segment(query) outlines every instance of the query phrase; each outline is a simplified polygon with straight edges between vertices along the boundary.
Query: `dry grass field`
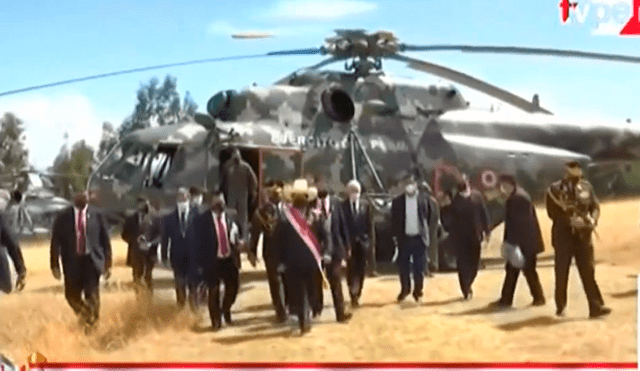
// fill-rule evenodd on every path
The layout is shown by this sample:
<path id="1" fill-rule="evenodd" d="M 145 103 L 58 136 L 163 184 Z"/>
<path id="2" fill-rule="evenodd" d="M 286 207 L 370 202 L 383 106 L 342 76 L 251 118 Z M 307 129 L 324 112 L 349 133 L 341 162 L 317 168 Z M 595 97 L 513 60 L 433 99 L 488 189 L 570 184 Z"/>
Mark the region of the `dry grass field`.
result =
<path id="1" fill-rule="evenodd" d="M 424 302 L 420 305 L 408 301 L 400 305 L 394 302 L 400 287 L 397 276 L 392 274 L 366 279 L 361 308 L 354 311 L 354 318 L 347 324 L 336 324 L 329 291 L 325 291 L 325 311 L 310 333 L 303 337 L 299 336 L 295 321 L 279 326 L 272 324 L 273 317 L 262 269 L 244 265 L 241 292 L 234 308 L 236 325 L 211 333 L 206 314 L 199 317 L 176 309 L 170 273 L 160 268 L 153 273 L 158 290 L 151 305 L 138 305 L 129 286 L 131 270 L 124 266 L 125 246 L 119 238 L 114 238 L 115 267 L 110 289 L 103 289 L 100 327 L 88 337 L 83 334 L 63 297 L 61 283 L 54 280 L 49 271 L 47 242 L 24 244 L 23 251 L 29 272 L 26 291 L 0 297 L 0 350 L 21 364 L 31 352 L 39 351 L 51 361 L 414 361 L 506 361 L 596 361 L 637 362 L 636 324 L 637 292 L 636 279 L 640 264 L 639 200 L 604 203 L 596 244 L 597 278 L 606 301 L 614 311 L 607 319 L 589 320 L 585 296 L 574 265 L 570 278 L 567 317 L 559 319 L 554 316 L 553 291 L 553 251 L 549 242 L 550 223 L 543 209 L 539 213 L 548 248 L 541 258 L 539 271 L 547 299 L 546 307 L 527 307 L 531 300 L 523 277 L 519 282 L 514 308 L 507 311 L 493 311 L 486 305 L 497 299 L 504 274 L 501 262 L 489 259 L 486 268 L 480 272 L 474 287 L 474 299 L 461 302 L 456 274 L 439 274 L 426 281 Z M 498 257 L 502 231 L 497 229 L 483 254 L 485 258 Z"/>

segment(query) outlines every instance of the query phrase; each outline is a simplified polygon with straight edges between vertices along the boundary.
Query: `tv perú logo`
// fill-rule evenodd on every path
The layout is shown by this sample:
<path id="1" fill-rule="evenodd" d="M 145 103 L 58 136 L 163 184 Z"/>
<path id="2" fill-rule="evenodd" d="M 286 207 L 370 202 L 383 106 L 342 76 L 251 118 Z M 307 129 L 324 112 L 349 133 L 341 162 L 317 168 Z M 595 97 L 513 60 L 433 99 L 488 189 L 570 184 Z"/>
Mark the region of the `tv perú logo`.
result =
<path id="1" fill-rule="evenodd" d="M 593 25 L 592 34 L 599 35 L 640 36 L 640 0 L 588 0 L 582 1 L 560 0 L 559 6 L 561 22 L 566 25 L 570 24 L 589 25 Z"/>

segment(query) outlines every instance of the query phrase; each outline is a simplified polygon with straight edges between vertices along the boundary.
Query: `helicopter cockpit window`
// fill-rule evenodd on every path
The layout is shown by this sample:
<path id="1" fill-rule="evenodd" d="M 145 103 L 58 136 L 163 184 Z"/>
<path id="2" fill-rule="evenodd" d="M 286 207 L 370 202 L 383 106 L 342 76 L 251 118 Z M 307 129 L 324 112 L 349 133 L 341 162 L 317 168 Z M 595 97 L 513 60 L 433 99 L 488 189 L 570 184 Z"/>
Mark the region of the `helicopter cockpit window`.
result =
<path id="1" fill-rule="evenodd" d="M 137 174 L 141 174 L 143 169 L 148 161 L 149 153 L 141 149 L 135 149 L 130 151 L 118 162 L 113 172 L 114 178 L 125 181 L 131 181 Z"/>
<path id="2" fill-rule="evenodd" d="M 167 175 L 168 174 L 174 160 L 177 150 L 177 145 L 164 145 L 159 145 L 158 148 L 151 159 L 149 175 L 148 181 L 146 183 L 147 187 L 158 188 L 162 188 Z"/>

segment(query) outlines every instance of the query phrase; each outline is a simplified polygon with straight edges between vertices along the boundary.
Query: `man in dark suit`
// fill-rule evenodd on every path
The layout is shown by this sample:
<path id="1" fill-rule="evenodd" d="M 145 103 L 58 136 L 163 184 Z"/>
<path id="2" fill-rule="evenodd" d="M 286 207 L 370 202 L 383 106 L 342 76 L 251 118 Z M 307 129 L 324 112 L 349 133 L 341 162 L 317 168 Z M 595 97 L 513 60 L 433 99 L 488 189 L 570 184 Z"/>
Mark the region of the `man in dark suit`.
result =
<path id="1" fill-rule="evenodd" d="M 87 327 L 87 331 L 94 326 L 99 317 L 100 302 L 99 297 L 99 286 L 100 276 L 109 277 L 112 263 L 112 252 L 109 237 L 102 214 L 92 206 L 87 204 L 88 195 L 85 191 L 75 195 L 74 206 L 62 211 L 53 223 L 50 251 L 50 263 L 53 276 L 58 280 L 62 278 L 59 264 L 61 259 L 64 276 L 65 297 L 73 310 Z"/>
<path id="2" fill-rule="evenodd" d="M 161 237 L 161 232 L 160 223 L 151 206 L 145 198 L 138 198 L 138 207 L 135 213 L 125 219 L 121 236 L 124 241 L 127 242 L 131 255 L 134 288 L 138 294 L 145 292 L 152 294 L 152 273 L 155 263 L 157 255 L 157 247 Z"/>
<path id="3" fill-rule="evenodd" d="M 211 209 L 200 214 L 194 222 L 195 234 L 196 261 L 203 273 L 203 276 L 209 287 L 209 312 L 213 329 L 220 329 L 223 315 L 226 325 L 232 325 L 231 308 L 236 299 L 239 289 L 240 249 L 243 242 L 240 238 L 240 229 L 234 218 L 226 208 L 223 194 L 219 192 L 214 192 L 211 197 Z M 220 291 L 222 282 L 224 286 L 224 296 L 221 304 L 220 300 Z"/>
<path id="4" fill-rule="evenodd" d="M 179 188 L 176 198 L 177 202 L 175 210 L 164 218 L 162 224 L 161 255 L 161 259 L 166 264 L 169 260 L 174 273 L 174 277 L 177 303 L 180 308 L 184 307 L 188 298 L 193 311 L 196 307 L 196 300 L 195 294 L 196 286 L 195 277 L 196 272 L 192 268 L 194 256 L 191 250 L 191 246 L 193 239 L 192 235 L 195 231 L 192 227 L 192 222 L 198 214 L 198 210 L 190 205 L 190 192 L 185 188 Z"/>
<path id="5" fill-rule="evenodd" d="M 27 271 L 25 265 L 19 244 L 17 240 L 5 222 L 2 215 L 0 215 L 0 290 L 8 294 L 12 291 L 13 287 L 12 288 L 11 271 L 7 257 L 11 258 L 17 274 L 16 291 L 22 291 L 26 283 L 26 275 Z"/>
<path id="6" fill-rule="evenodd" d="M 349 246 L 350 237 L 342 208 L 340 204 L 340 200 L 334 196 L 321 184 L 318 193 L 318 204 L 326 238 L 323 239 L 323 259 L 324 267 L 327 272 L 328 280 L 330 285 L 337 321 L 343 323 L 348 321 L 353 315 L 345 311 L 344 299 L 342 289 L 342 262 L 347 259 L 347 253 Z"/>
<path id="7" fill-rule="evenodd" d="M 351 301 L 351 306 L 355 307 L 359 306 L 359 302 L 363 288 L 367 262 L 371 247 L 372 235 L 372 214 L 368 204 L 360 197 L 361 189 L 360 183 L 356 180 L 351 180 L 346 187 L 348 199 L 342 202 L 342 206 L 350 239 L 349 243 L 350 249 L 348 253 L 349 257 L 347 261 L 347 280 Z"/>
<path id="8" fill-rule="evenodd" d="M 429 223 L 431 214 L 427 200 L 418 194 L 417 184 L 414 177 L 410 175 L 405 180 L 405 193 L 395 198 L 392 202 L 391 216 L 392 220 L 392 236 L 398 252 L 397 258 L 401 287 L 401 291 L 397 298 L 398 302 L 403 301 L 411 292 L 411 284 L 410 275 L 413 270 L 414 284 L 413 298 L 418 301 L 423 297 L 424 274 L 426 263 L 426 254 L 431 240 Z M 413 260 L 413 267 L 410 265 Z"/>
<path id="9" fill-rule="evenodd" d="M 504 227 L 504 242 L 514 245 L 519 247 L 525 259 L 525 264 L 522 270 L 528 284 L 533 300 L 532 306 L 541 306 L 545 304 L 544 293 L 536 269 L 537 255 L 544 251 L 544 242 L 535 209 L 527 192 L 517 184 L 515 177 L 509 174 L 501 174 L 498 179 L 501 191 L 507 197 Z M 500 299 L 493 304 L 500 307 L 511 307 L 513 300 L 520 269 L 513 267 L 508 260 L 506 266 L 506 274 Z"/>
<path id="10" fill-rule="evenodd" d="M 258 242 L 261 233 L 263 235 L 262 246 L 262 255 L 265 265 L 272 302 L 276 313 L 276 319 L 278 323 L 286 322 L 287 317 L 286 302 L 284 286 L 284 275 L 277 271 L 279 263 L 276 259 L 277 255 L 273 252 L 279 248 L 275 245 L 282 242 L 274 239 L 274 232 L 277 225 L 282 216 L 281 213 L 282 206 L 281 201 L 283 184 L 280 182 L 275 182 L 271 181 L 266 184 L 267 199 L 264 205 L 257 210 L 252 219 L 252 228 L 249 252 L 249 257 L 251 262 L 255 267 Z"/>
<path id="11" fill-rule="evenodd" d="M 488 222 L 488 214 L 481 195 L 479 193 L 472 191 L 465 178 L 458 183 L 457 189 L 458 191 L 454 197 L 450 206 L 451 219 L 450 237 L 456 253 L 456 262 L 462 294 L 465 299 L 469 299 L 473 296 L 472 285 L 477 275 L 480 263 L 482 241 L 487 240 L 490 233 Z"/>

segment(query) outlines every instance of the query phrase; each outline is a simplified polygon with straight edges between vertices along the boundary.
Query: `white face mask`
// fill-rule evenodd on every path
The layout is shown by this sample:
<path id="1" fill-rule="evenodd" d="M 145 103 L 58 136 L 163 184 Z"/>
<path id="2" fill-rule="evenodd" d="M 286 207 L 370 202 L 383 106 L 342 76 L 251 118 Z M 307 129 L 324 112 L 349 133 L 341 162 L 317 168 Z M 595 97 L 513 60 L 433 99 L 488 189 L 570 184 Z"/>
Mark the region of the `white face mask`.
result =
<path id="1" fill-rule="evenodd" d="M 183 211 L 187 209 L 189 205 L 189 203 L 188 201 L 184 201 L 182 202 L 178 202 L 177 205 L 180 210 Z"/>
<path id="2" fill-rule="evenodd" d="M 359 197 L 359 193 L 353 193 L 349 195 L 349 199 L 352 201 L 356 201 Z"/>
<path id="3" fill-rule="evenodd" d="M 416 185 L 414 184 L 408 184 L 405 189 L 407 193 L 407 194 L 412 196 L 416 193 L 417 189 Z"/>
<path id="4" fill-rule="evenodd" d="M 197 196 L 191 200 L 191 204 L 195 206 L 200 206 L 202 203 L 203 197 L 201 196 Z"/>

